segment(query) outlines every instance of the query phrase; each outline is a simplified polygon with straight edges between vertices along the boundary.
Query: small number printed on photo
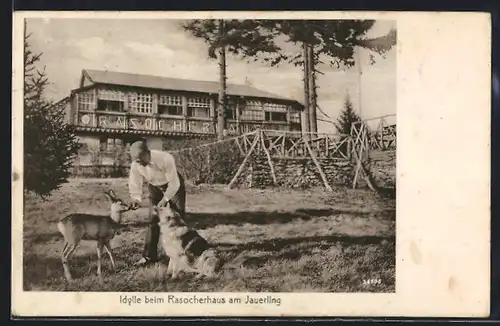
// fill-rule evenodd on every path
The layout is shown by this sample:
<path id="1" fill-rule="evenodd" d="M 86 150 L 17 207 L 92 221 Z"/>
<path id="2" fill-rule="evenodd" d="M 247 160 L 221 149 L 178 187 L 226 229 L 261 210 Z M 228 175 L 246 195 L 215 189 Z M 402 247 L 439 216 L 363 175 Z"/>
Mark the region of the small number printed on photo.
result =
<path id="1" fill-rule="evenodd" d="M 382 282 L 380 278 L 375 278 L 377 279 L 363 279 L 363 285 L 377 285 L 382 284 Z"/>

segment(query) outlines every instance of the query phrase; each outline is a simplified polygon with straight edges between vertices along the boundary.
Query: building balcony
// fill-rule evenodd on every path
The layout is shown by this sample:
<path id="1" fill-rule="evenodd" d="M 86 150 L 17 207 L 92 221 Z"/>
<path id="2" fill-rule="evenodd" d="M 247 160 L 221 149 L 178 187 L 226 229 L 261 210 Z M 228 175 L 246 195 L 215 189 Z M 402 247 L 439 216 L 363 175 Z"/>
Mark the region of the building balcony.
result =
<path id="1" fill-rule="evenodd" d="M 113 133 L 136 134 L 162 136 L 167 135 L 215 135 L 217 126 L 216 118 L 208 117 L 193 117 L 178 115 L 153 114 L 86 110 L 80 110 L 74 118 L 77 131 L 82 131 L 102 133 Z M 264 129 L 288 131 L 300 128 L 300 123 L 292 123 L 285 121 L 243 120 L 231 119 L 227 119 L 226 123 L 228 134 L 233 135 L 250 132 L 259 128 Z"/>

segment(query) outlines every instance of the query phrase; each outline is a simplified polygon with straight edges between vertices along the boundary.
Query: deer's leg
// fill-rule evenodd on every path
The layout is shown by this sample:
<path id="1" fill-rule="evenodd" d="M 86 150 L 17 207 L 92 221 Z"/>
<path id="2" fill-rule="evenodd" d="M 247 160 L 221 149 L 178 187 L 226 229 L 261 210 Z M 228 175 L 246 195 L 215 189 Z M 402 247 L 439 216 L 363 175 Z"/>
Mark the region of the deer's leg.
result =
<path id="1" fill-rule="evenodd" d="M 69 258 L 71 255 L 75 250 L 77 246 L 76 244 L 65 242 L 62 255 L 62 260 L 64 271 L 65 276 L 68 281 L 73 281 L 72 276 L 70 271 L 68 262 Z"/>
<path id="2" fill-rule="evenodd" d="M 97 244 L 97 259 L 98 257 L 97 266 L 97 275 L 100 276 L 101 276 L 102 257 L 102 252 L 104 245 L 100 240 Z"/>
<path id="3" fill-rule="evenodd" d="M 66 255 L 68 247 L 68 242 L 64 241 L 64 246 L 61 253 L 61 259 L 64 271 L 65 277 L 69 280 L 71 280 L 71 273 L 70 273 L 67 261 Z"/>
<path id="4" fill-rule="evenodd" d="M 116 269 L 115 263 L 114 260 L 111 249 L 111 246 L 109 241 L 107 241 L 104 245 L 104 247 L 106 251 L 109 256 L 111 263 L 113 271 L 117 270 Z"/>
<path id="5" fill-rule="evenodd" d="M 65 265 L 66 262 L 65 257 L 65 253 L 67 249 L 68 245 L 68 244 L 65 240 L 64 242 L 64 246 L 61 252 L 61 260 L 63 265 Z"/>

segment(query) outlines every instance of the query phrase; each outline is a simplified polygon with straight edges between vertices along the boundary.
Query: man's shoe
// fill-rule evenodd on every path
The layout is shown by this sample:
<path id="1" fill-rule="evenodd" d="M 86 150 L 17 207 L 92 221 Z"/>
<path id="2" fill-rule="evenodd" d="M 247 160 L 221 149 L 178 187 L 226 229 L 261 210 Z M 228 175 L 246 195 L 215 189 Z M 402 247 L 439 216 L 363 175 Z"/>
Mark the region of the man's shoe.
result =
<path id="1" fill-rule="evenodd" d="M 134 266 L 146 266 L 152 264 L 153 264 L 157 261 L 144 257 L 139 260 L 139 261 L 134 264 Z"/>

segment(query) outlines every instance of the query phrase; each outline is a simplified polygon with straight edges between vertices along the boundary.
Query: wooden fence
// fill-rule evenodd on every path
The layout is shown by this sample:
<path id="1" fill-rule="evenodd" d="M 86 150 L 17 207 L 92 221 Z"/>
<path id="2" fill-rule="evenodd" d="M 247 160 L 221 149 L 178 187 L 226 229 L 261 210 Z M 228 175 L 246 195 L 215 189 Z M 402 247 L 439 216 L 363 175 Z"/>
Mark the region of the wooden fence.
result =
<path id="1" fill-rule="evenodd" d="M 310 157 L 308 145 L 316 157 L 321 158 L 330 158 L 344 160 L 349 159 L 350 147 L 350 135 L 310 133 L 268 130 L 259 130 L 236 137 L 233 140 L 240 150 L 241 154 L 245 157 L 251 149 L 257 154 L 263 154 L 277 158 L 306 158 Z"/>
<path id="2" fill-rule="evenodd" d="M 361 121 L 352 125 L 350 135 L 320 133 L 310 133 L 270 130 L 258 130 L 217 142 L 193 147 L 198 149 L 213 146 L 218 143 L 225 142 L 235 143 L 242 157 L 246 157 L 250 155 L 265 155 L 268 159 L 275 158 L 300 158 L 309 159 L 326 158 L 344 161 L 355 161 L 359 165 L 367 156 L 370 150 L 377 149 L 385 150 L 396 149 L 396 126 L 388 121 L 396 115 L 388 115 L 381 117 Z M 123 177 L 128 175 L 129 166 L 117 165 L 76 165 L 71 168 L 71 175 L 77 177 L 100 177 L 104 178 Z M 180 154 L 184 151 L 192 150 L 194 148 L 183 148 L 170 152 Z"/>
<path id="3" fill-rule="evenodd" d="M 368 119 L 354 123 L 351 127 L 351 136 L 354 148 L 359 148 L 362 144 L 370 150 L 374 149 L 387 150 L 396 148 L 396 132 L 395 115 L 393 114 L 370 119 Z"/>
<path id="4" fill-rule="evenodd" d="M 128 176 L 129 170 L 129 166 L 109 165 L 97 164 L 92 165 L 75 165 L 69 168 L 69 172 L 72 177 L 83 178 L 122 178 Z"/>

